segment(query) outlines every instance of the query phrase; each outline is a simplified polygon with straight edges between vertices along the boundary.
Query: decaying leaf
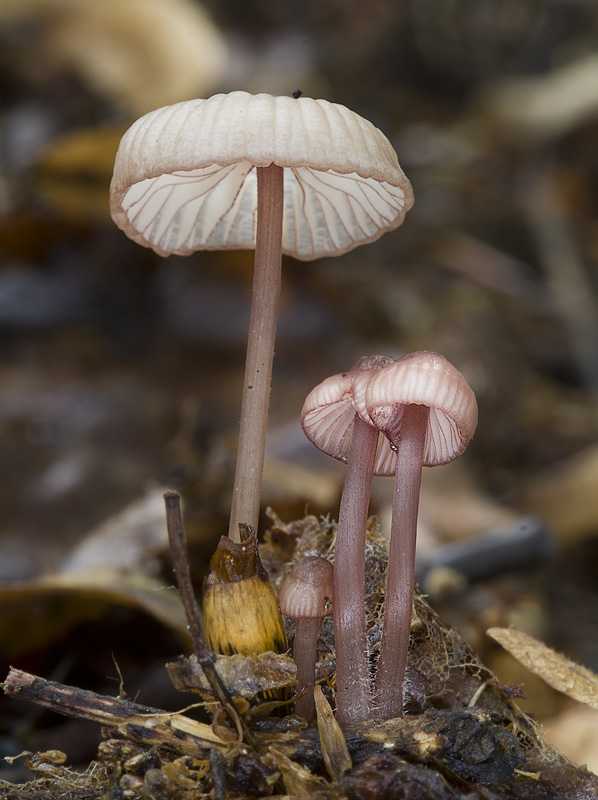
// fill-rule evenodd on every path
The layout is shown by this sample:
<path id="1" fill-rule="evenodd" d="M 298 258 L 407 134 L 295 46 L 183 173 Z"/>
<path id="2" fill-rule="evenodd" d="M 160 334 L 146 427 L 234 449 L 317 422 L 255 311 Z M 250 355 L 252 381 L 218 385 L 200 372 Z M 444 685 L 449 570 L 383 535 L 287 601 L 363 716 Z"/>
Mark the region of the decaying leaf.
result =
<path id="1" fill-rule="evenodd" d="M 190 96 L 200 96 L 218 80 L 224 66 L 225 50 L 223 38 L 201 5 L 184 0 L 127 0 L 126 4 L 118 0 L 105 0 L 101 3 L 87 1 L 68 6 L 69 10 L 55 34 L 55 46 L 69 60 L 92 85 L 106 95 L 124 103 L 137 115 L 166 103 L 172 103 Z M 105 58 L 108 49 L 111 58 Z"/>
<path id="2" fill-rule="evenodd" d="M 43 647 L 68 632 L 71 628 L 85 620 L 92 620 L 104 614 L 110 605 L 122 605 L 143 611 L 170 628 L 174 629 L 186 638 L 188 633 L 179 595 L 175 590 L 165 587 L 163 582 L 140 573 L 128 572 L 113 567 L 71 573 L 55 574 L 30 581 L 0 586 L 0 640 L 3 644 L 4 655 L 11 658 L 38 647 Z"/>
<path id="3" fill-rule="evenodd" d="M 268 755 L 270 760 L 279 770 L 284 787 L 289 796 L 301 800 L 309 800 L 320 797 L 329 797 L 324 781 L 309 770 L 290 758 L 278 748 L 271 748 Z"/>
<path id="4" fill-rule="evenodd" d="M 528 513 L 539 514 L 563 541 L 570 544 L 591 535 L 595 532 L 598 515 L 598 494 L 595 490 L 598 479 L 598 445 L 591 444 L 573 456 L 541 471 L 526 483 L 521 493 L 520 506 Z"/>
<path id="5" fill-rule="evenodd" d="M 551 686 L 575 700 L 598 710 L 598 675 L 585 667 L 579 665 L 540 642 L 530 635 L 514 629 L 492 628 L 487 631 L 488 635 L 500 644 L 521 663 Z"/>
<path id="6" fill-rule="evenodd" d="M 217 655 L 216 668 L 225 685 L 235 697 L 252 698 L 259 694 L 295 685 L 296 667 L 294 661 L 288 655 L 269 652 L 248 656 L 237 654 L 230 656 Z M 166 664 L 169 674 L 175 688 L 182 692 L 200 692 L 204 695 L 211 695 L 211 690 L 203 672 L 197 662 L 196 655 L 190 657 L 180 656 L 177 662 Z"/>
<path id="7" fill-rule="evenodd" d="M 317 685 L 313 688 L 317 719 L 317 725 L 319 733 L 323 759 L 330 777 L 338 782 L 342 775 L 352 767 L 352 761 L 343 732 L 333 713 L 332 708 L 322 691 L 321 686 Z"/>
<path id="8" fill-rule="evenodd" d="M 186 640 L 189 636 L 186 621 L 178 592 L 165 585 L 159 573 L 157 553 L 167 548 L 167 541 L 162 492 L 150 492 L 145 496 L 134 502 L 83 537 L 57 571 L 31 580 L 0 584 L 0 638 L 4 655 L 13 658 L 20 654 L 48 644 L 63 635 L 80 622 L 94 619 L 104 614 L 110 605 L 120 605 L 140 610 L 177 632 Z"/>

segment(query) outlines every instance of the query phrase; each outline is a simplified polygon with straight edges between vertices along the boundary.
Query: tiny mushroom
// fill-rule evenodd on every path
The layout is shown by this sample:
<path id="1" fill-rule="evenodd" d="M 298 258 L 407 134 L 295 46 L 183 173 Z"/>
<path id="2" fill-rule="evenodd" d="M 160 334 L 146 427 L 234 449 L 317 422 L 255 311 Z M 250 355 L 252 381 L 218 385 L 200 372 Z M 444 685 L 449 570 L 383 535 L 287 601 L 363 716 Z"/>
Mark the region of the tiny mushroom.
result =
<path id="1" fill-rule="evenodd" d="M 297 562 L 283 583 L 279 596 L 279 602 L 281 613 L 296 620 L 293 655 L 297 668 L 297 682 L 299 689 L 306 691 L 296 702 L 294 710 L 311 724 L 316 714 L 313 692 L 315 681 L 315 669 L 317 657 L 317 643 L 321 624 L 323 617 L 333 613 L 333 567 L 327 560 L 318 556 L 308 556 Z"/>
<path id="2" fill-rule="evenodd" d="M 397 456 L 388 439 L 379 436 L 379 431 L 373 424 L 364 406 L 367 384 L 378 371 L 393 363 L 394 359 L 384 356 L 368 356 L 357 361 L 349 372 L 329 377 L 311 391 L 304 403 L 301 422 L 306 436 L 323 452 L 347 463 L 347 467 L 339 512 L 334 562 L 335 610 L 334 620 L 336 664 L 337 718 L 342 725 L 365 721 L 373 717 L 373 703 L 366 632 L 364 575 L 367 516 L 373 475 L 393 475 Z"/>
<path id="3" fill-rule="evenodd" d="M 440 354 L 432 352 L 416 352 L 405 356 L 377 372 L 368 383 L 366 391 L 366 409 L 372 421 L 386 436 L 392 447 L 396 448 L 397 463 L 382 638 L 375 683 L 377 712 L 384 719 L 403 715 L 403 688 L 409 641 L 413 595 L 416 532 L 422 467 L 447 464 L 462 454 L 474 433 L 477 425 L 478 411 L 476 397 L 463 375 Z"/>
<path id="4" fill-rule="evenodd" d="M 172 254 L 187 255 L 202 249 L 255 249 L 253 289 L 237 459 L 229 535 L 234 541 L 240 541 L 238 524 L 245 523 L 257 529 L 275 333 L 280 288 L 282 252 L 305 260 L 344 253 L 401 225 L 414 197 L 391 143 L 373 124 L 343 106 L 322 100 L 234 92 L 185 102 L 153 111 L 136 121 L 125 134 L 118 150 L 110 193 L 112 219 L 130 238 L 164 256 Z"/>

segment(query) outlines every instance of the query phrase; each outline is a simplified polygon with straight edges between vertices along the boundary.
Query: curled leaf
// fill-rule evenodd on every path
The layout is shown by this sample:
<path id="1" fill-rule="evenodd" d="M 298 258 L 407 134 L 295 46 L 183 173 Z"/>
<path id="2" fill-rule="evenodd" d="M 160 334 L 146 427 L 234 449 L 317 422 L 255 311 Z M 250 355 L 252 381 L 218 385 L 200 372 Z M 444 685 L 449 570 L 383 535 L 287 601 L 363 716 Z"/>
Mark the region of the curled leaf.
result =
<path id="1" fill-rule="evenodd" d="M 575 700 L 598 710 L 598 675 L 585 667 L 579 665 L 540 642 L 530 635 L 514 629 L 491 628 L 486 633 L 496 641 L 532 672 L 542 678 L 548 685 Z"/>
<path id="2" fill-rule="evenodd" d="M 317 685 L 314 688 L 314 697 L 316 709 L 317 723 L 320 739 L 323 759 L 332 780 L 338 782 L 343 773 L 351 769 L 352 761 L 343 732 L 334 715 L 330 704 L 324 695 L 321 686 Z"/>
<path id="3" fill-rule="evenodd" d="M 252 698 L 259 694 L 294 685 L 296 676 L 296 667 L 294 661 L 287 655 L 270 652 L 247 656 L 237 654 L 230 656 L 217 655 L 216 669 L 227 688 L 235 697 Z M 211 695 L 211 690 L 197 659 L 193 654 L 190 658 L 182 656 L 175 662 L 167 663 L 167 670 L 176 689 L 182 692 L 198 692 L 204 695 Z"/>

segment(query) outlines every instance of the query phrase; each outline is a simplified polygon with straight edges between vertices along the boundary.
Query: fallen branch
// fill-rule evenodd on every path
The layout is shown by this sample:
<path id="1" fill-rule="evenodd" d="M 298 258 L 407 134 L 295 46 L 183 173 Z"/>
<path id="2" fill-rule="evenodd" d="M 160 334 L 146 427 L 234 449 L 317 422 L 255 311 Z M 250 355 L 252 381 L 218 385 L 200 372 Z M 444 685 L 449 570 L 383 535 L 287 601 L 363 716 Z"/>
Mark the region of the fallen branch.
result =
<path id="1" fill-rule="evenodd" d="M 43 707 L 68 717 L 89 720 L 109 729 L 112 735 L 123 737 L 148 746 L 168 747 L 181 754 L 204 758 L 210 748 L 228 746 L 232 744 L 214 734 L 211 726 L 196 721 L 181 714 L 171 714 L 157 709 L 136 704 L 125 699 L 108 697 L 89 691 L 65 685 L 38 677 L 12 667 L 2 687 L 6 695 Z"/>

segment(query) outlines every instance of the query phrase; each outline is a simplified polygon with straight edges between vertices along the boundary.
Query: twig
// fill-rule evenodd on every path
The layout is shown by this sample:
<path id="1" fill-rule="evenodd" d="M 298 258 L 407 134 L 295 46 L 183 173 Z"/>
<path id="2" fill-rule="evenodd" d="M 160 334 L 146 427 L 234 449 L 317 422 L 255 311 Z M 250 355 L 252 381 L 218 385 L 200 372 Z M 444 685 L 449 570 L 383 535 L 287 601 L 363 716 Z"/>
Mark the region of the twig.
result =
<path id="1" fill-rule="evenodd" d="M 92 692 L 69 686 L 35 676 L 12 667 L 3 685 L 4 694 L 15 698 L 32 703 L 69 717 L 88 720 L 114 731 L 124 737 L 146 745 L 168 747 L 180 753 L 197 757 L 206 757 L 206 751 L 215 745 L 224 746 L 231 744 L 214 734 L 210 725 L 198 722 L 181 714 L 170 714 L 150 707 L 142 706 L 121 698 L 108 697 Z"/>
<path id="2" fill-rule="evenodd" d="M 255 748 L 255 740 L 246 722 L 239 712 L 228 690 L 217 672 L 215 665 L 216 656 L 210 647 L 205 636 L 198 605 L 193 590 L 189 568 L 187 544 L 183 522 L 179 494 L 173 491 L 167 491 L 164 495 L 167 525 L 172 560 L 191 636 L 196 657 L 214 693 L 233 724 L 239 733 L 239 737 Z"/>

